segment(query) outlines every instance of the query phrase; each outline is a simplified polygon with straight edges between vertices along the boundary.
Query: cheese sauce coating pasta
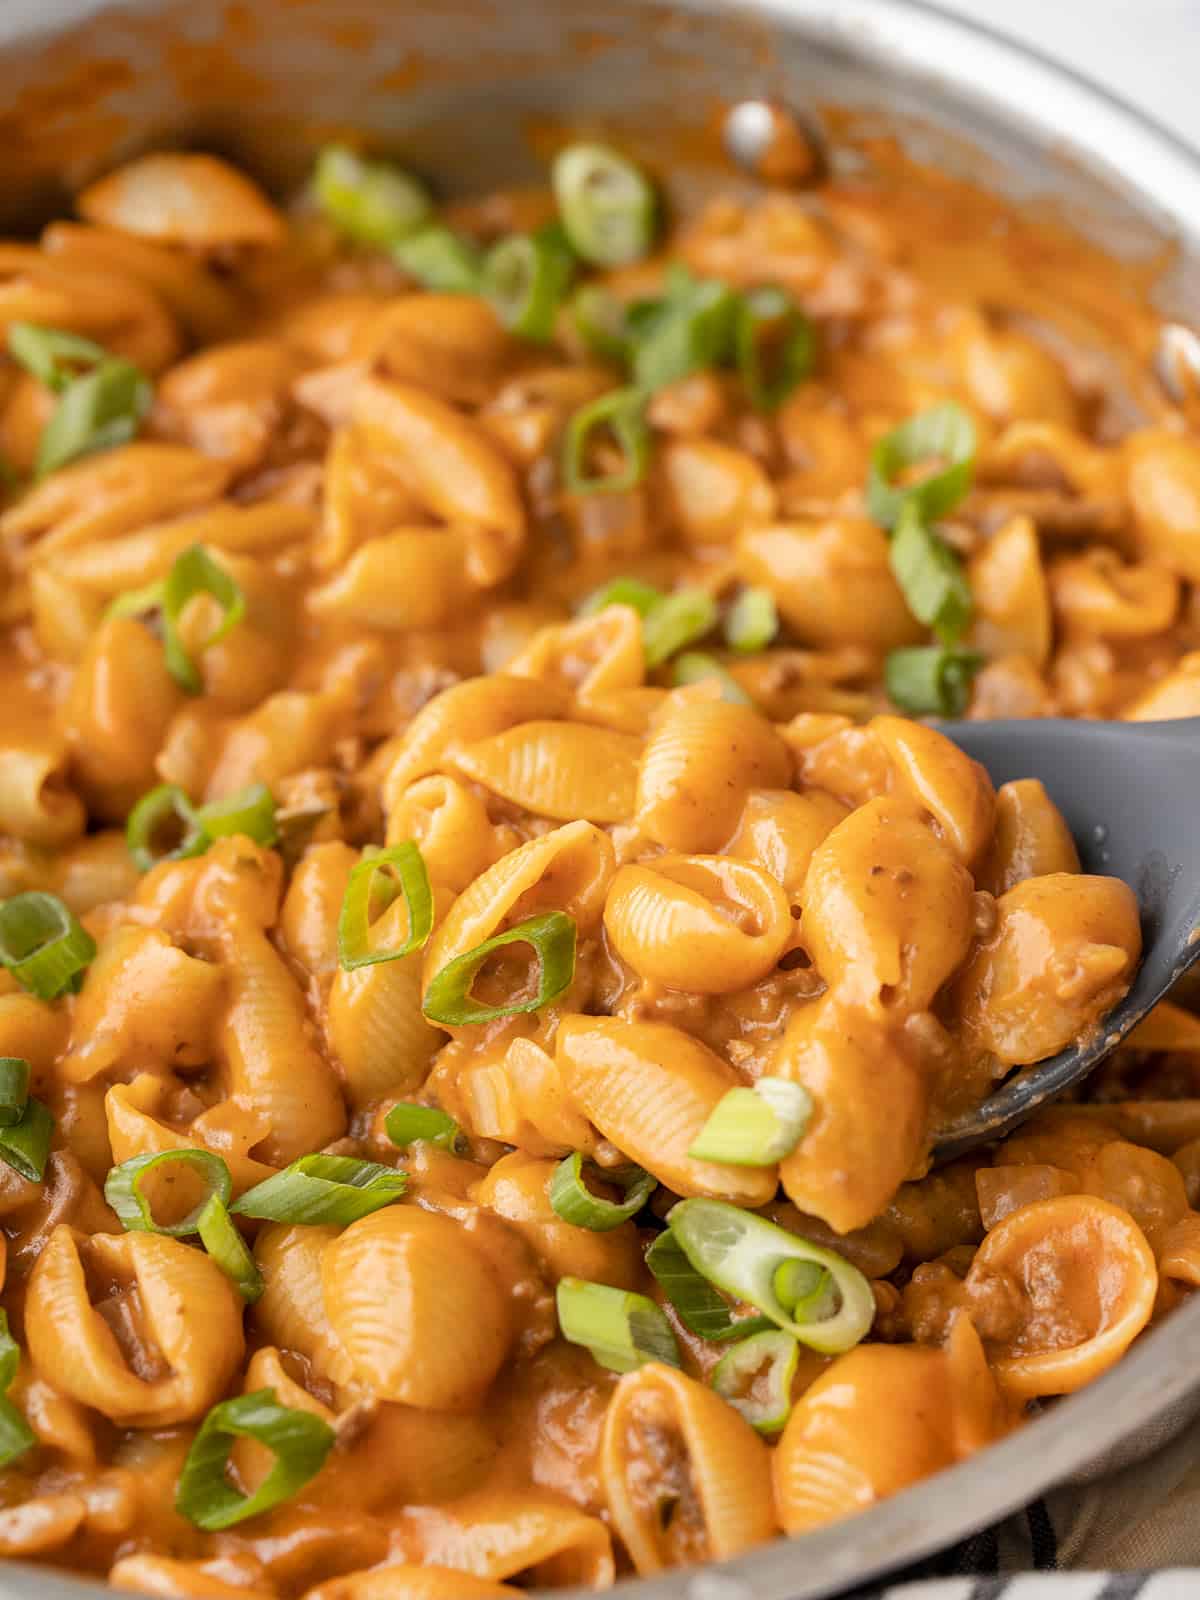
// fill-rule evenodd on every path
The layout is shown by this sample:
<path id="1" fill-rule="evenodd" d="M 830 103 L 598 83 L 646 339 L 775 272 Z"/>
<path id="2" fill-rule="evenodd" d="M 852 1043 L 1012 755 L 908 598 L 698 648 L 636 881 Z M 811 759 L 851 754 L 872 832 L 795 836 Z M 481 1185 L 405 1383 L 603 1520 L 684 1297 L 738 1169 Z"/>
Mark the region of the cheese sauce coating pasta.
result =
<path id="1" fill-rule="evenodd" d="M 1048 1109 L 997 1148 L 931 1171 L 933 1135 L 1005 1076 L 1092 1031 L 1130 985 L 1142 951 L 1137 904 L 1125 884 L 1083 874 L 1067 827 L 1037 780 L 993 785 L 924 715 L 1161 717 L 1200 714 L 1200 440 L 1141 374 L 1119 383 L 1081 313 L 1056 330 L 999 247 L 991 280 L 948 277 L 919 249 L 947 180 L 911 175 L 906 211 L 881 179 L 714 202 L 666 234 L 648 175 L 606 145 L 572 144 L 555 159 L 552 191 L 502 194 L 440 212 L 406 172 L 333 146 L 288 212 L 214 156 L 152 154 L 94 182 L 37 241 L 0 247 L 2 550 L 0 788 L 0 1554 L 104 1576 L 126 1591 L 230 1600 L 480 1600 L 713 1560 L 848 1516 L 1002 1437 L 1037 1403 L 1090 1382 L 1200 1282 L 1200 1022 L 1165 1002 L 1076 1103 Z"/>

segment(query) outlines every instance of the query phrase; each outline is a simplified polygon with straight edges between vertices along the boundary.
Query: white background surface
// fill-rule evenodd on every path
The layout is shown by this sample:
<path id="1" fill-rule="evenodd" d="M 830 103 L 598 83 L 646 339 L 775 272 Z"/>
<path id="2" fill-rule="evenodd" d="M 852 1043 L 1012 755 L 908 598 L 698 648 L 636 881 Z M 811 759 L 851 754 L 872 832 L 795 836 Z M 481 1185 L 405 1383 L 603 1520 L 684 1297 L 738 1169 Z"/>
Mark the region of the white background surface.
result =
<path id="1" fill-rule="evenodd" d="M 1043 52 L 1059 58 L 1144 109 L 1200 148 L 1200 0 L 939 0 L 943 6 L 1038 46 Z"/>

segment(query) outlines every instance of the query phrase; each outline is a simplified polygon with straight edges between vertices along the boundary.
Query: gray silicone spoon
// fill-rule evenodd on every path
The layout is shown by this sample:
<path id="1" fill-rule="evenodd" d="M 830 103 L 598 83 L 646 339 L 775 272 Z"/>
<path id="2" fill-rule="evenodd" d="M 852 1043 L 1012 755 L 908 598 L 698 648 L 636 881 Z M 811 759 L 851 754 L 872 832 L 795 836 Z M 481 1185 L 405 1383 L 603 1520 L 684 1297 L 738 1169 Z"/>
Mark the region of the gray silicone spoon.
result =
<path id="1" fill-rule="evenodd" d="M 1023 777 L 1039 777 L 1065 818 L 1075 839 L 1084 871 L 1120 877 L 1135 891 L 1140 908 L 1144 946 L 1142 963 L 1129 993 L 1085 1043 L 1018 1071 L 968 1115 L 939 1130 L 935 1154 L 942 1160 L 1002 1135 L 1091 1072 L 1200 957 L 1200 721 L 1200 717 L 1166 722 L 1111 722 L 1052 720 L 941 723 L 941 730 L 984 766 L 996 785 Z"/>

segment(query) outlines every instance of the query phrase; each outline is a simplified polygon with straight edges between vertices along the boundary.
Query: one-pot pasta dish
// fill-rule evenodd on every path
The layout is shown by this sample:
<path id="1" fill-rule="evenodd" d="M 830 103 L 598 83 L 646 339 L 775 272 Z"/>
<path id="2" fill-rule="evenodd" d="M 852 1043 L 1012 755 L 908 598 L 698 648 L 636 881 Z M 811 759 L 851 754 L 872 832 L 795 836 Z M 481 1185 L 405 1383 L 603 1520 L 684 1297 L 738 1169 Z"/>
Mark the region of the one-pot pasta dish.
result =
<path id="1" fill-rule="evenodd" d="M 603 143 L 564 143 L 544 187 L 441 207 L 401 168 L 334 144 L 286 211 L 235 168 L 207 154 L 149 154 L 97 180 L 37 240 L 0 247 L 4 707 L 0 713 L 0 1549 L 149 1594 L 235 1600 L 483 1600 L 718 1559 L 843 1518 L 975 1452 L 1107 1369 L 1200 1281 L 1200 1020 L 1164 1003 L 1087 1088 L 984 1153 L 931 1167 L 934 1134 L 1005 1077 L 1093 1031 L 1128 988 L 1141 955 L 1138 905 L 1126 884 L 1081 872 L 1074 841 L 1038 780 L 993 785 L 935 725 L 962 715 L 1166 717 L 1200 712 L 1200 449 L 1183 409 L 1117 382 L 1070 306 L 1068 252 L 1042 262 L 1042 307 L 1006 302 L 1002 229 L 973 280 L 928 247 L 999 204 L 879 178 L 741 190 L 676 220 L 643 167 Z"/>

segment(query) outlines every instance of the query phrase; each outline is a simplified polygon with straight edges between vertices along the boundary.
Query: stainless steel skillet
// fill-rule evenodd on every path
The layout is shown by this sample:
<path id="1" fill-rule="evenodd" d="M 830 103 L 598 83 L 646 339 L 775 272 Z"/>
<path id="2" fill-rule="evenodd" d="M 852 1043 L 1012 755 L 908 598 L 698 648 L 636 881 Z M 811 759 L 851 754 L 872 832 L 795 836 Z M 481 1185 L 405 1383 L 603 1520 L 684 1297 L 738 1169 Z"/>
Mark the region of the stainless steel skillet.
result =
<path id="1" fill-rule="evenodd" d="M 1050 203 L 1091 238 L 1118 253 L 1148 254 L 1173 238 L 1178 250 L 1160 289 L 1166 315 L 1200 324 L 1200 161 L 1169 135 L 1063 68 L 912 0 L 522 0 L 0 0 L 0 224 L 35 223 L 91 172 L 148 143 L 195 142 L 230 150 L 280 184 L 300 179 L 316 142 L 332 127 L 364 127 L 386 137 L 444 190 L 479 190 L 531 171 L 528 134 L 546 121 L 597 122 L 664 133 L 697 124 L 721 103 L 768 92 L 805 109 L 837 104 L 900 136 L 921 158 L 970 174 L 1014 197 Z M 630 1600 L 819 1600 L 943 1549 L 1116 1448 L 1135 1449 L 1140 1429 L 1172 1407 L 1183 1421 L 1200 1372 L 1200 1303 L 1188 1306 L 1148 1337 L 1112 1374 L 991 1450 L 855 1519 L 794 1544 L 776 1543 L 719 1569 L 669 1575 L 629 1586 Z M 0 1565 L 0 1597 L 61 1600 L 101 1590 L 32 1566 Z"/>

